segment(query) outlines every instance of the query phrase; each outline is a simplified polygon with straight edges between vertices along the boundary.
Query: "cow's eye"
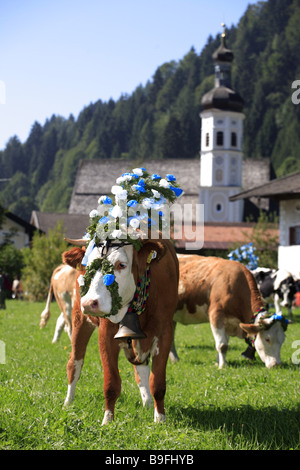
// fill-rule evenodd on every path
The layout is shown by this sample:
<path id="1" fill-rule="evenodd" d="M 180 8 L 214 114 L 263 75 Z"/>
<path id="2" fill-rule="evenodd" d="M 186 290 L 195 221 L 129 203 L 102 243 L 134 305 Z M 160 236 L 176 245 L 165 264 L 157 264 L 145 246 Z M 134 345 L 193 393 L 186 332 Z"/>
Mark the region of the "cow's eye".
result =
<path id="1" fill-rule="evenodd" d="M 126 263 L 118 262 L 117 261 L 115 268 L 115 269 L 119 270 L 123 270 L 127 267 Z"/>

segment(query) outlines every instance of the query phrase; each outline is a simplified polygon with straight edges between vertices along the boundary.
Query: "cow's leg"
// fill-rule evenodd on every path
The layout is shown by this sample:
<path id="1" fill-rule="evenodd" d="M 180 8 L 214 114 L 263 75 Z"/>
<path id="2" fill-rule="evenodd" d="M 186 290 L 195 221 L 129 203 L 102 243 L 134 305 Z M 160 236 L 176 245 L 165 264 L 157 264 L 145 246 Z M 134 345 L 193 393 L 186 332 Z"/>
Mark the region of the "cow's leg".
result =
<path id="1" fill-rule="evenodd" d="M 114 418 L 114 414 L 115 404 L 121 392 L 121 380 L 118 367 L 119 343 L 114 339 L 114 335 L 117 331 L 117 329 L 112 328 L 117 325 L 108 324 L 111 322 L 105 319 L 101 319 L 99 327 L 99 343 L 100 355 L 103 369 L 104 381 L 103 389 L 105 400 L 105 412 L 102 424 L 103 425 L 110 423 Z"/>
<path id="2" fill-rule="evenodd" d="M 281 310 L 280 305 L 280 298 L 278 294 L 276 292 L 274 295 L 274 301 L 275 311 L 278 315 L 279 314 Z"/>
<path id="3" fill-rule="evenodd" d="M 65 326 L 65 321 L 63 312 L 61 312 L 61 313 L 57 320 L 56 325 L 55 332 L 52 341 L 53 344 L 57 342 L 58 341 Z"/>
<path id="4" fill-rule="evenodd" d="M 151 394 L 150 390 L 149 381 L 150 370 L 148 362 L 147 364 L 138 365 L 134 366 L 135 378 L 141 394 L 143 405 L 144 406 L 150 407 L 152 404 Z"/>
<path id="5" fill-rule="evenodd" d="M 172 341 L 173 331 L 172 324 L 170 327 L 166 327 L 163 336 L 161 337 L 155 350 L 153 353 L 152 362 L 152 368 L 149 381 L 151 394 L 154 399 L 154 422 L 163 422 L 167 419 L 165 417 L 164 402 L 164 398 L 166 390 L 166 367 Z"/>
<path id="6" fill-rule="evenodd" d="M 221 369 L 225 366 L 227 365 L 226 360 L 226 355 L 228 348 L 228 336 L 225 331 L 225 327 L 223 326 L 218 328 L 211 323 L 211 329 L 214 337 L 216 350 L 217 350 L 218 356 L 219 369 Z"/>
<path id="7" fill-rule="evenodd" d="M 41 329 L 45 327 L 50 317 L 50 307 L 53 295 L 52 284 L 50 284 L 50 286 L 48 294 L 45 308 L 41 314 L 40 327 Z"/>
<path id="8" fill-rule="evenodd" d="M 68 388 L 67 396 L 64 405 L 67 406 L 72 402 L 74 398 L 76 385 L 80 375 L 83 364 L 84 359 L 88 342 L 95 328 L 95 326 L 91 323 L 81 314 L 75 314 L 74 319 L 74 324 L 72 338 L 72 349 L 69 360 L 67 366 L 67 374 L 69 383 Z"/>
<path id="9" fill-rule="evenodd" d="M 179 357 L 176 350 L 175 343 L 175 331 L 177 323 L 178 322 L 173 321 L 173 339 L 169 355 L 169 358 L 172 363 L 178 362 L 179 361 Z"/>

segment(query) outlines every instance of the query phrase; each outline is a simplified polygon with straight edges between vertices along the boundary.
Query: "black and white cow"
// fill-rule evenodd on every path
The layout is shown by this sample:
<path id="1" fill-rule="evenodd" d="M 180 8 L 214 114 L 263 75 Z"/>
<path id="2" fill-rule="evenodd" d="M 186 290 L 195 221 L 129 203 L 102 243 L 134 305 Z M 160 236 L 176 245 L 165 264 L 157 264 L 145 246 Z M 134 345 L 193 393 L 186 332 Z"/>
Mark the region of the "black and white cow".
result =
<path id="1" fill-rule="evenodd" d="M 283 269 L 278 270 L 259 267 L 252 271 L 255 278 L 261 294 L 266 303 L 269 303 L 273 298 L 275 309 L 277 314 L 281 312 L 281 307 L 287 307 L 289 319 L 292 320 L 292 304 L 296 291 L 296 283 L 291 273 Z"/>

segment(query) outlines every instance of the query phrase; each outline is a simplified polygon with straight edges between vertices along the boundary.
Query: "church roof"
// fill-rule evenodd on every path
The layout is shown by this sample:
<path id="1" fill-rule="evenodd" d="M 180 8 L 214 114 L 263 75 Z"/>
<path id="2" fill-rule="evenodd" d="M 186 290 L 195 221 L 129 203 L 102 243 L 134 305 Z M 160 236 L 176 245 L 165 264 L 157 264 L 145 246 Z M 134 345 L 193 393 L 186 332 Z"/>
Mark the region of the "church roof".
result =
<path id="1" fill-rule="evenodd" d="M 169 173 L 174 174 L 184 192 L 184 196 L 179 201 L 182 203 L 198 203 L 200 175 L 200 158 L 194 159 L 181 159 L 147 160 L 143 162 L 131 160 L 114 160 L 110 159 L 88 160 L 84 160 L 80 161 L 69 207 L 69 214 L 81 213 L 85 214 L 97 207 L 97 202 L 100 196 L 110 194 L 112 186 L 118 177 L 136 167 L 145 167 L 149 173 L 156 173 L 163 177 Z"/>
<path id="2" fill-rule="evenodd" d="M 227 47 L 225 38 L 225 34 L 222 34 L 221 39 L 221 43 L 217 50 L 213 53 L 213 57 L 214 61 L 219 62 L 226 62 L 230 63 L 233 61 L 234 57 L 233 52 L 229 49 Z"/>
<path id="3" fill-rule="evenodd" d="M 244 101 L 238 93 L 228 87 L 222 86 L 215 87 L 204 95 L 201 101 L 202 106 L 204 110 L 212 109 L 214 108 L 224 110 L 234 111 L 238 112 L 242 112 L 244 104 Z"/>

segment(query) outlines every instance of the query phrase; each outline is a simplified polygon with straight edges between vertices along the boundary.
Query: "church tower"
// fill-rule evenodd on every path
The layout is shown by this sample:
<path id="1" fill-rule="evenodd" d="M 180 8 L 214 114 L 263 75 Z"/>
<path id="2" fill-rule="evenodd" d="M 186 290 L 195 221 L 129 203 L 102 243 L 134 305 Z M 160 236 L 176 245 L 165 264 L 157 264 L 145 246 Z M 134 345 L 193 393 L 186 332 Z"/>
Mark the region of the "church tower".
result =
<path id="1" fill-rule="evenodd" d="M 232 51 L 227 48 L 226 43 L 225 25 L 221 24 L 224 28 L 219 48 L 212 55 L 215 65 L 215 87 L 204 95 L 201 102 L 203 110 L 200 115 L 202 120 L 201 139 L 201 164 L 200 187 L 200 203 L 204 205 L 204 222 L 241 222 L 243 218 L 243 201 L 230 202 L 228 198 L 242 191 L 242 146 L 244 113 L 242 113 L 243 107 L 243 101 L 239 94 L 231 89 L 231 68 L 234 57 Z"/>

